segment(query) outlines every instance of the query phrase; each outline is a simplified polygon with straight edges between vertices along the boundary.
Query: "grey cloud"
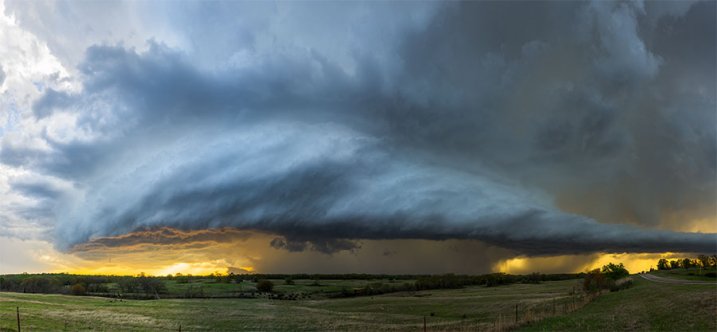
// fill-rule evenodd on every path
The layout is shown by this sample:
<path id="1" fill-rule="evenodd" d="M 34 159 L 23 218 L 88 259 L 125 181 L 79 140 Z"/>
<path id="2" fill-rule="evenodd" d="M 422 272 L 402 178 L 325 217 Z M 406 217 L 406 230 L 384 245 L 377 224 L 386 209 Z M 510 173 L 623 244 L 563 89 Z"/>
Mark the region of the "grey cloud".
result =
<path id="1" fill-rule="evenodd" d="M 0 162 L 34 168 L 75 182 L 83 194 L 62 197 L 67 208 L 57 214 L 56 243 L 63 250 L 98 236 L 116 236 L 144 228 L 171 227 L 186 230 L 227 227 L 265 231 L 279 235 L 270 245 L 290 251 L 313 250 L 326 253 L 358 249 L 358 239 L 475 239 L 530 255 L 600 252 L 715 252 L 716 235 L 655 230 L 680 226 L 665 220 L 673 214 L 700 219 L 714 212 L 716 165 L 714 76 L 680 74 L 699 71 L 714 73 L 714 32 L 701 10 L 715 3 L 701 3 L 650 24 L 644 17 L 651 12 L 635 4 L 603 2 L 470 2 L 441 5 L 429 20 L 402 30 L 396 43 L 374 44 L 377 56 L 367 51 L 348 52 L 356 68 L 347 69 L 344 58 L 292 45 L 267 53 L 255 53 L 251 65 L 239 66 L 227 61 L 222 67 L 208 69 L 190 55 L 153 41 L 144 53 L 118 46 L 92 46 L 80 67 L 85 87 L 79 95 L 50 91 L 34 105 L 38 119 L 65 113 L 77 114 L 77 126 L 100 137 L 93 141 L 57 142 L 45 137 L 53 152 L 26 152 L 3 141 Z M 700 32 L 708 42 L 688 53 L 698 61 L 684 62 L 674 46 L 692 42 L 658 34 L 669 23 L 677 37 Z M 266 36 L 239 36 L 258 46 Z M 693 84 L 704 88 L 695 92 L 674 87 Z"/>

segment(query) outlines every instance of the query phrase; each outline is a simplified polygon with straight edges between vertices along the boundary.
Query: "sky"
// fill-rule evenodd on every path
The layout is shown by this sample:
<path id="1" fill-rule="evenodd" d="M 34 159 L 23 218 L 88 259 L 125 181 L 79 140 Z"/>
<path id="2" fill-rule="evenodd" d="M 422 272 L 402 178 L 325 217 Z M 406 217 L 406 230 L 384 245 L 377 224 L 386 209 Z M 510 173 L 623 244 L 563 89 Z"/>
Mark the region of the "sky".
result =
<path id="1" fill-rule="evenodd" d="M 0 273 L 49 272 L 133 274 L 220 273 L 396 273 L 579 272 L 614 260 L 635 271 L 648 269 L 660 258 L 717 252 L 717 132 L 716 3 L 712 1 L 594 1 L 354 2 L 30 1 L 0 0 Z"/>

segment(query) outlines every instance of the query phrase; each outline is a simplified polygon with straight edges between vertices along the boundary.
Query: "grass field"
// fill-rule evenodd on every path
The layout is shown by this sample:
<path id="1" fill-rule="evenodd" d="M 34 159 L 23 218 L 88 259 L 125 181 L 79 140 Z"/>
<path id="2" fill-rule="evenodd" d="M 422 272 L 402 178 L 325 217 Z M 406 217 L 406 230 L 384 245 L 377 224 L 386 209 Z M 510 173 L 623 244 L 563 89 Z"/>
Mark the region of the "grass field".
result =
<path id="1" fill-rule="evenodd" d="M 666 270 L 659 270 L 651 272 L 653 274 L 657 276 L 668 278 L 689 280 L 702 281 L 717 281 L 717 278 L 713 277 L 708 277 L 704 275 L 708 273 L 713 273 L 717 272 L 717 269 L 713 268 L 707 269 L 692 268 L 688 269 L 676 268 L 678 269 Z"/>
<path id="2" fill-rule="evenodd" d="M 603 295 L 581 309 L 566 315 L 559 315 L 528 326 L 524 326 L 520 331 L 717 331 L 717 285 L 687 285 L 656 283 L 637 277 L 633 277 L 635 285 L 629 289 Z"/>
<path id="3" fill-rule="evenodd" d="M 717 287 L 710 285 L 674 285 L 658 284 L 635 277 L 635 287 L 618 292 L 605 294 L 579 309 L 580 305 L 574 306 L 577 296 L 571 294 L 580 281 L 574 280 L 544 282 L 540 284 L 515 284 L 497 287 L 474 286 L 461 289 L 395 293 L 370 297 L 289 301 L 262 299 L 194 299 L 130 300 L 118 301 L 106 298 L 12 293 L 0 293 L 0 331 L 15 331 L 15 308 L 20 306 L 23 330 L 32 331 L 77 331 L 88 330 L 175 331 L 182 325 L 182 331 L 291 330 L 298 331 L 317 330 L 414 331 L 422 329 L 425 316 L 429 331 L 446 330 L 454 331 L 497 330 L 510 327 L 515 319 L 516 304 L 520 321 L 554 314 L 558 316 L 521 327 L 525 331 L 580 330 L 671 330 L 714 331 L 717 306 Z M 306 288 L 313 281 L 301 281 L 296 283 Z M 353 281 L 335 281 L 336 288 Z M 561 313 L 572 308 L 578 309 L 566 314 Z"/>
<path id="4" fill-rule="evenodd" d="M 380 296 L 337 299 L 286 301 L 263 299 L 179 299 L 157 300 L 125 300 L 121 302 L 106 298 L 12 293 L 0 293 L 0 329 L 13 329 L 15 325 L 15 307 L 20 306 L 23 326 L 28 330 L 131 330 L 140 331 L 171 330 L 176 331 L 181 323 L 183 331 L 230 330 L 415 330 L 423 327 L 423 317 L 427 316 L 427 326 L 433 330 L 454 330 L 492 327 L 498 316 L 514 319 L 515 304 L 519 304 L 519 315 L 524 315 L 527 310 L 541 307 L 549 311 L 554 299 L 558 308 L 570 299 L 569 295 L 578 281 L 569 280 L 536 284 L 516 284 L 498 287 L 486 287 L 478 286 L 461 289 L 394 293 Z"/>

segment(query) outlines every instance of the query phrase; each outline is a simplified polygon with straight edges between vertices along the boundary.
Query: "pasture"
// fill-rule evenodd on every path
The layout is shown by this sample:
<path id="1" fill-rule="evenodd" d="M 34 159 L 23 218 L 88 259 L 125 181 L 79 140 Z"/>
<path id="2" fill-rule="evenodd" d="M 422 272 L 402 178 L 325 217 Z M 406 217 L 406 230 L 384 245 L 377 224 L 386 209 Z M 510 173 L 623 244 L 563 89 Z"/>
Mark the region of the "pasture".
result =
<path id="1" fill-rule="evenodd" d="M 178 331 L 181 325 L 182 331 L 246 331 L 269 330 L 306 331 L 346 330 L 367 331 L 417 331 L 423 329 L 425 317 L 427 331 L 495 331 L 515 329 L 516 308 L 520 331 L 629 330 L 673 330 L 714 331 L 717 306 L 717 288 L 713 285 L 658 284 L 633 275 L 634 287 L 617 292 L 608 292 L 594 299 L 574 290 L 580 289 L 580 280 L 547 281 L 539 284 L 513 284 L 496 287 L 472 286 L 463 288 L 390 293 L 382 295 L 345 298 L 309 298 L 291 301 L 267 298 L 124 300 L 98 297 L 45 294 L 0 293 L 0 331 L 16 331 L 16 307 L 20 307 L 23 331 L 87 331 L 91 330 L 154 331 Z M 311 286 L 314 280 L 296 280 L 296 287 L 333 287 L 338 288 L 355 286 L 363 281 L 351 280 L 321 281 L 324 286 Z"/>

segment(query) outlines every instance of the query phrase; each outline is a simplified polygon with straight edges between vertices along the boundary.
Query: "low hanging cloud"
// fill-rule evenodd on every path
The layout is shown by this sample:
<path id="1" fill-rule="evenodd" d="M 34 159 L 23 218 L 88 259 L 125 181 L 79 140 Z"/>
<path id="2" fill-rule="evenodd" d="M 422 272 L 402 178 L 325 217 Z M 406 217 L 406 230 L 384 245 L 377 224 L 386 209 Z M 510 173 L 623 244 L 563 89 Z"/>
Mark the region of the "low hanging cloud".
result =
<path id="1" fill-rule="evenodd" d="M 290 251 L 313 250 L 326 253 L 360 249 L 357 239 L 477 240 L 529 255 L 569 254 L 599 252 L 715 252 L 717 235 L 669 231 L 680 225 L 672 216 L 694 219 L 714 217 L 717 149 L 715 127 L 714 20 L 708 14 L 715 2 L 695 3 L 691 8 L 663 8 L 658 4 L 595 2 L 533 2 L 525 4 L 491 2 L 449 3 L 434 9 L 429 19 L 411 22 L 389 42 L 375 45 L 376 57 L 367 49 L 351 53 L 350 60 L 314 49 L 291 46 L 238 51 L 215 68 L 206 68 L 189 54 L 152 40 L 144 51 L 118 46 L 97 45 L 88 48 L 78 69 L 83 89 L 78 92 L 47 89 L 31 109 L 43 148 L 6 135 L 0 148 L 0 162 L 73 184 L 56 189 L 33 182 L 13 182 L 13 189 L 43 202 L 32 209 L 54 219 L 52 241 L 65 251 L 99 237 L 115 237 L 140 230 L 179 229 L 184 231 L 225 228 L 261 231 L 277 235 L 270 246 Z M 675 47 L 697 32 L 707 41 L 692 48 Z M 263 46 L 258 36 L 242 38 Z M 669 25 L 673 35 L 660 34 Z M 687 51 L 695 61 L 682 60 Z"/>

